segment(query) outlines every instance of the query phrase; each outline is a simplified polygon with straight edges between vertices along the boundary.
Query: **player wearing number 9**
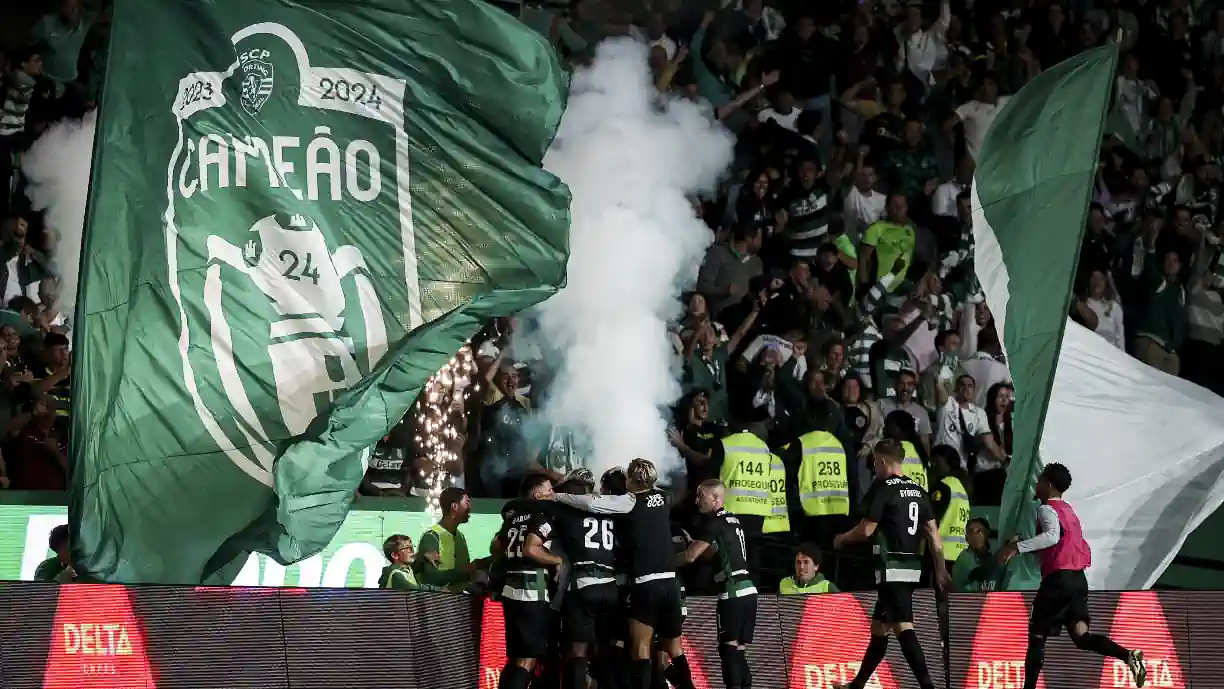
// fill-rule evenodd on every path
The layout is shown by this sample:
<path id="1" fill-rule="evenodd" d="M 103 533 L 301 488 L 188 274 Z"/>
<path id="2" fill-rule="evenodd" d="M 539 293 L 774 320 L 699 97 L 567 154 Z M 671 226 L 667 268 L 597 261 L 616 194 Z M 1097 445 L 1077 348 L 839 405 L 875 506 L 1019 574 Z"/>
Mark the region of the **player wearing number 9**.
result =
<path id="1" fill-rule="evenodd" d="M 923 561 L 920 550 L 924 539 L 932 551 L 937 585 L 945 591 L 950 581 L 942 548 L 941 539 L 927 495 L 914 480 L 903 475 L 902 465 L 906 451 L 897 440 L 886 439 L 876 443 L 872 453 L 876 478 L 864 501 L 866 508 L 858 525 L 850 531 L 839 535 L 833 540 L 835 548 L 871 538 L 875 557 L 878 598 L 873 617 L 870 641 L 857 676 L 849 684 L 835 685 L 842 688 L 863 689 L 886 654 L 890 635 L 895 635 L 920 687 L 924 689 L 933 689 L 922 648 L 913 627 L 912 594 L 920 579 Z"/>

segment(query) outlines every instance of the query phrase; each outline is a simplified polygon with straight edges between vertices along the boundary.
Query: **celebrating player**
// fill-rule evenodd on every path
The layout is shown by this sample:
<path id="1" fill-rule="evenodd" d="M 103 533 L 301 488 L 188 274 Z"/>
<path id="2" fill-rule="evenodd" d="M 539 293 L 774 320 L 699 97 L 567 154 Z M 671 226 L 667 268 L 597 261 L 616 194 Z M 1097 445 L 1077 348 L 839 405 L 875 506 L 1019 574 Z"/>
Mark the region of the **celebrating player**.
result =
<path id="1" fill-rule="evenodd" d="M 524 480 L 523 495 L 527 500 L 510 503 L 503 512 L 504 525 L 493 543 L 493 552 L 504 553 L 505 582 L 501 592 L 504 611 L 507 660 L 499 681 L 499 689 L 527 689 L 536 666 L 548 654 L 554 614 L 550 606 L 550 582 L 549 569 L 562 565 L 562 560 L 548 550 L 554 528 L 547 511 L 532 508 L 528 501 L 552 499 L 554 488 L 546 475 L 533 475 Z"/>
<path id="2" fill-rule="evenodd" d="M 926 540 L 933 556 L 937 586 L 946 590 L 950 580 L 945 564 L 938 527 L 925 491 L 912 479 L 903 475 L 902 466 L 906 452 L 899 441 L 884 438 L 872 448 L 876 478 L 864 499 L 867 511 L 858 525 L 850 531 L 836 536 L 833 544 L 835 548 L 873 538 L 878 596 L 871 627 L 871 638 L 856 677 L 850 683 L 835 685 L 835 689 L 863 689 L 886 654 L 890 633 L 895 635 L 921 689 L 934 689 L 919 640 L 913 628 L 912 593 L 920 579 L 922 567 L 921 542 Z"/>
<path id="3" fill-rule="evenodd" d="M 1042 504 L 1037 509 L 1038 532 L 1033 538 L 1018 542 L 1013 538 L 998 554 L 1004 564 L 1018 553 L 1038 553 L 1042 581 L 1033 604 L 1026 657 L 1024 689 L 1035 689 L 1043 666 L 1046 637 L 1059 634 L 1059 627 L 1065 627 L 1076 647 L 1125 662 L 1137 687 L 1145 686 L 1147 673 L 1141 650 L 1126 650 L 1107 637 L 1089 632 L 1088 585 L 1084 572 L 1091 564 L 1091 551 L 1082 534 L 1081 526 L 1074 509 L 1062 499 L 1072 482 L 1070 471 L 1062 464 L 1053 463 L 1046 466 L 1036 482 L 1036 494 Z"/>
<path id="4" fill-rule="evenodd" d="M 685 566 L 693 563 L 700 557 L 712 555 L 718 559 L 715 581 L 722 586 L 717 601 L 719 653 L 725 689 L 751 689 L 751 670 L 745 655 L 746 646 L 753 641 L 757 608 L 757 591 L 748 570 L 745 534 L 738 518 L 724 508 L 725 487 L 718 479 L 709 479 L 698 485 L 696 501 L 701 514 L 706 516 L 695 538 L 678 557 L 678 566 Z"/>
<path id="5" fill-rule="evenodd" d="M 630 496 L 590 496 L 558 495 L 558 502 L 594 512 L 627 512 L 621 522 L 628 557 L 631 586 L 628 600 L 630 675 L 630 689 L 650 689 L 652 676 L 651 655 L 652 641 L 657 631 L 660 647 L 671 659 L 667 680 L 678 689 L 694 689 L 691 672 L 681 644 L 683 620 L 680 586 L 675 572 L 668 503 L 665 493 L 655 487 L 658 472 L 652 462 L 638 458 L 630 463 L 626 473 Z"/>
<path id="6" fill-rule="evenodd" d="M 568 645 L 563 682 L 564 689 L 581 689 L 586 687 L 589 661 L 592 647 L 598 644 L 602 647 L 611 642 L 612 626 L 619 611 L 614 565 L 614 554 L 616 523 L 611 516 L 595 515 L 559 504 L 554 516 L 556 538 L 562 550 L 570 559 L 569 586 L 561 603 L 562 637 Z M 594 486 L 583 478 L 566 479 L 560 488 L 564 494 L 591 495 Z"/>

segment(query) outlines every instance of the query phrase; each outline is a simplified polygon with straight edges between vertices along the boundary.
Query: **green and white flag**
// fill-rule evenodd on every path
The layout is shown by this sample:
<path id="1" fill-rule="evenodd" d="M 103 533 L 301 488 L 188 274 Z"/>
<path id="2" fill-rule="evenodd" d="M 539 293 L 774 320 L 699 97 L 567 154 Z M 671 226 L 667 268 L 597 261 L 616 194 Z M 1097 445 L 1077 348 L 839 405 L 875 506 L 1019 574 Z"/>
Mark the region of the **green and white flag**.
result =
<path id="1" fill-rule="evenodd" d="M 70 492 L 75 566 L 90 577 L 115 582 L 228 583 L 254 549 L 289 563 L 322 551 L 342 523 L 373 446 L 407 411 L 423 385 L 487 319 L 535 305 L 563 285 L 568 251 L 568 190 L 539 166 L 564 110 L 568 78 L 544 39 L 482 0 L 117 0 L 96 144 L 76 331 Z"/>
<path id="2" fill-rule="evenodd" d="M 1013 456 L 997 529 L 1003 537 L 1033 530 L 1033 483 L 1041 465 L 1038 452 L 1068 311 L 1111 93 L 1118 48 L 1111 44 L 1071 58 L 1042 73 L 1010 99 L 991 127 L 982 146 L 972 186 L 975 267 L 1003 345 L 1016 392 L 1013 422 Z"/>

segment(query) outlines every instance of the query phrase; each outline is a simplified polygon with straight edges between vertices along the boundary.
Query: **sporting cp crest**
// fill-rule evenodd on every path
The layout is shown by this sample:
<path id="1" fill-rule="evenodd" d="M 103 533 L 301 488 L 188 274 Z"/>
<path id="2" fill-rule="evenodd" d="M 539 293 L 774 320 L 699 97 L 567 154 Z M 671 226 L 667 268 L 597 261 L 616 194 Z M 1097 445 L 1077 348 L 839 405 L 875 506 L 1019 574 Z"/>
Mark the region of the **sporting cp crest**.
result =
<path id="1" fill-rule="evenodd" d="M 260 111 L 271 95 L 274 85 L 274 69 L 272 64 L 266 60 L 268 56 L 268 51 L 252 51 L 240 56 L 240 67 L 243 75 L 240 100 L 242 106 L 250 115 L 255 115 Z"/>
<path id="2" fill-rule="evenodd" d="M 175 251 L 169 273 L 177 288 L 171 291 L 178 305 L 183 382 L 204 430 L 214 446 L 250 477 L 272 487 L 272 466 L 288 442 L 306 436 L 345 391 L 367 379 L 406 324 L 386 315 L 412 310 L 409 289 L 420 284 L 416 272 L 408 273 L 405 246 L 412 246 L 412 224 L 400 180 L 407 180 L 407 159 L 393 153 L 404 135 L 401 116 L 376 101 L 334 107 L 332 91 L 313 87 L 342 80 L 395 103 L 403 100 L 403 82 L 382 75 L 311 66 L 305 47 L 286 26 L 267 23 L 244 28 L 233 36 L 237 57 L 226 72 L 193 72 L 181 81 L 174 109 L 182 142 L 171 154 L 172 193 L 165 218 Z M 300 81 L 276 86 L 297 97 L 280 107 L 267 107 L 273 88 L 273 62 L 280 68 L 282 80 L 297 74 Z M 285 42 L 289 50 L 276 54 L 272 38 Z M 215 85 L 214 93 L 231 97 L 211 97 L 200 84 Z M 297 70 L 286 69 L 283 60 L 296 59 Z M 241 113 L 261 116 L 257 124 Z M 399 237 L 391 236 L 398 218 Z M 358 452 L 364 464 L 369 450 Z"/>

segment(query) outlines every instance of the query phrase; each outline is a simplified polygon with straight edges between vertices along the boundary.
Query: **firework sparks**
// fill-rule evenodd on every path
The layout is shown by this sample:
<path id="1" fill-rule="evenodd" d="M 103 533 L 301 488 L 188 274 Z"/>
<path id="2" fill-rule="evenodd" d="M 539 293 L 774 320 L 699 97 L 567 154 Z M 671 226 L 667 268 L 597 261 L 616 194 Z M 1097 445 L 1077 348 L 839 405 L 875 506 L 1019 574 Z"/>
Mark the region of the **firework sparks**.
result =
<path id="1" fill-rule="evenodd" d="M 439 495 L 451 482 L 450 468 L 460 464 L 463 435 L 461 425 L 465 419 L 465 402 L 472 393 L 478 392 L 478 386 L 472 384 L 477 367 L 471 348 L 465 344 L 456 355 L 427 382 L 416 405 L 417 428 L 416 447 L 426 462 L 420 473 L 426 489 L 427 509 L 436 516 L 440 512 Z"/>

